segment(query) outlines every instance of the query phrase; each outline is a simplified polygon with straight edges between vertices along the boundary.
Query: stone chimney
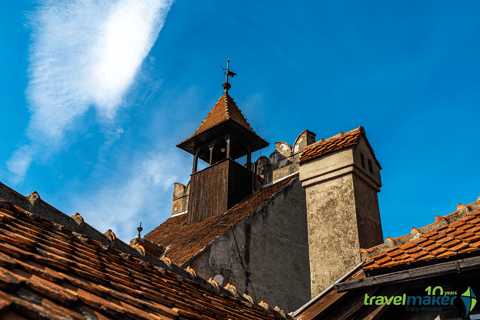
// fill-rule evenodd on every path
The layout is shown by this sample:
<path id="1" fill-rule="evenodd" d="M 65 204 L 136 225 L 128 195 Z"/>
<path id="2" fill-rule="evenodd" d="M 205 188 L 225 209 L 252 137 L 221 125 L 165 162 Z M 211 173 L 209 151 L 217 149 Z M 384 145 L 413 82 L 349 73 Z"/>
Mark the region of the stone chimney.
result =
<path id="1" fill-rule="evenodd" d="M 318 142 L 307 147 L 300 158 L 300 180 L 306 191 L 309 250 L 311 277 L 312 299 L 350 270 L 361 262 L 360 248 L 368 248 L 383 243 L 383 239 L 377 194 L 381 188 L 380 166 L 366 137 L 364 131 L 362 127 L 349 132 L 340 134 L 328 139 L 323 139 Z"/>

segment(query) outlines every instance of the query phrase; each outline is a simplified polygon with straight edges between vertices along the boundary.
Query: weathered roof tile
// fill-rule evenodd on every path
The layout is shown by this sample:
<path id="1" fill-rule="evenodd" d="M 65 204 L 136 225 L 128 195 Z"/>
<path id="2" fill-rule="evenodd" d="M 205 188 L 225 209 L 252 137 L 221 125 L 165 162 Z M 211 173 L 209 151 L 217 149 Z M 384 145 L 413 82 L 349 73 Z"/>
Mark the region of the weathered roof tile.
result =
<path id="1" fill-rule="evenodd" d="M 200 280 L 187 271 L 183 276 L 140 259 L 64 228 L 57 228 L 54 224 L 10 205 L 12 210 L 0 209 L 0 234 L 3 238 L 0 242 L 0 312 L 3 318 L 20 319 L 29 318 L 70 319 L 120 319 L 126 317 L 134 319 L 177 319 L 181 318 L 198 319 L 284 319 L 280 313 L 273 310 L 265 310 L 241 297 L 235 298 L 226 290 L 216 292 L 206 283 L 202 285 Z M 164 267 L 173 270 L 172 265 Z"/>
<path id="2" fill-rule="evenodd" d="M 328 153 L 332 152 L 358 144 L 359 139 L 363 128 L 360 127 L 349 132 L 343 135 L 339 134 L 326 140 L 322 140 L 318 142 L 308 146 L 303 152 L 300 158 L 299 163 L 303 163 L 324 155 Z"/>
<path id="3" fill-rule="evenodd" d="M 435 229 L 435 224 L 418 229 L 414 228 L 414 232 L 409 236 L 411 240 L 405 236 L 394 239 L 396 241 L 401 238 L 406 239 L 408 242 L 392 247 L 388 247 L 388 243 L 383 244 L 367 250 L 362 250 L 371 260 L 364 264 L 363 269 L 368 270 L 378 269 L 423 261 L 447 258 L 454 255 L 480 251 L 480 219 L 475 215 L 480 212 L 480 200 L 467 206 L 462 206 L 453 214 L 447 215 L 445 219 L 441 219 L 443 224 Z M 393 265 L 390 258 L 384 258 L 389 255 L 396 262 Z M 376 252 L 376 254 L 369 256 L 370 252 Z M 452 222 L 448 224 L 444 223 L 449 220 Z M 425 233 L 420 233 L 424 230 Z"/>

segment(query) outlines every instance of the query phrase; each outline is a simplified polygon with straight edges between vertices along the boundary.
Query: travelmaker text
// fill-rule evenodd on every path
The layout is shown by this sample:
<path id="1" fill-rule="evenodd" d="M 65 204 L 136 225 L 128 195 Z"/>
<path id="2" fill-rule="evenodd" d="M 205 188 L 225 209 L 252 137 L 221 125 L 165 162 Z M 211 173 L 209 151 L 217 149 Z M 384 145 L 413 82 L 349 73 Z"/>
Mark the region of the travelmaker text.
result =
<path id="1" fill-rule="evenodd" d="M 393 296 L 389 297 L 385 296 L 370 296 L 367 294 L 365 294 L 364 305 L 383 305 L 384 303 L 388 305 L 403 305 L 410 306 L 408 305 L 431 306 L 437 305 L 440 306 L 453 305 L 454 301 L 457 297 L 455 296 L 408 296 L 404 294 L 400 296 Z"/>

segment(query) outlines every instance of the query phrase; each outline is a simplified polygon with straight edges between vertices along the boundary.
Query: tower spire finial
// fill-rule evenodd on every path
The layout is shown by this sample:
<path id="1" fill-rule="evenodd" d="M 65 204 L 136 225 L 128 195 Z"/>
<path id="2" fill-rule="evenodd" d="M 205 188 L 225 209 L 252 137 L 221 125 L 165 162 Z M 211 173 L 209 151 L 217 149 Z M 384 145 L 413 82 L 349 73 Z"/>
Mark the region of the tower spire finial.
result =
<path id="1" fill-rule="evenodd" d="M 226 69 L 221 66 L 221 68 L 225 71 L 224 73 L 226 76 L 226 82 L 222 85 L 223 89 L 224 87 L 225 93 L 228 93 L 228 91 L 231 87 L 231 86 L 228 81 L 229 76 L 233 77 L 238 74 L 236 74 L 230 71 L 229 70 L 229 57 L 227 60 L 227 67 Z"/>
<path id="2" fill-rule="evenodd" d="M 138 233 L 136 237 L 134 238 L 141 239 L 141 234 L 140 234 L 143 229 L 141 226 L 142 222 L 140 222 L 140 225 L 137 229 Z"/>

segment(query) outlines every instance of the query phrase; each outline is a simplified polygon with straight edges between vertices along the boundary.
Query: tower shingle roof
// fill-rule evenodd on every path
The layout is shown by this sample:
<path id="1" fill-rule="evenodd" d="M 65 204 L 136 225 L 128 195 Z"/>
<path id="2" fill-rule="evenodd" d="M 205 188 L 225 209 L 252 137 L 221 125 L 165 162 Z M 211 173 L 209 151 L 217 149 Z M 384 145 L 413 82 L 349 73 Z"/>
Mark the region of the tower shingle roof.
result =
<path id="1" fill-rule="evenodd" d="M 177 145 L 179 146 L 199 135 L 204 132 L 221 124 L 229 120 L 233 120 L 252 133 L 257 135 L 250 125 L 243 114 L 234 101 L 233 98 L 228 95 L 228 93 L 224 93 L 218 100 L 214 106 L 200 125 L 194 133 L 188 138 Z"/>

